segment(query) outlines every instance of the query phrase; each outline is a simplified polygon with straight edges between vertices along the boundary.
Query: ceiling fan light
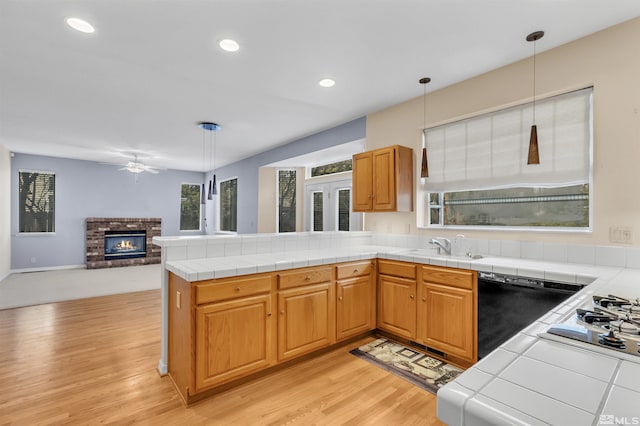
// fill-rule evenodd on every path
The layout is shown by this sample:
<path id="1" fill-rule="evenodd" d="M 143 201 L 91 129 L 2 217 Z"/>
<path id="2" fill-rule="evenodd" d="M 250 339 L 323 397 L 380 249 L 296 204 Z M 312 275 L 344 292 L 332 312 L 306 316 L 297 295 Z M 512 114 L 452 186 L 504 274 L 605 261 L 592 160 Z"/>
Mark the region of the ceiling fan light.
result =
<path id="1" fill-rule="evenodd" d="M 66 21 L 69 26 L 74 29 L 81 32 L 86 33 L 93 33 L 95 30 L 93 26 L 91 24 L 84 20 L 77 18 L 75 18 L 71 17 L 73 18 L 68 18 Z"/>

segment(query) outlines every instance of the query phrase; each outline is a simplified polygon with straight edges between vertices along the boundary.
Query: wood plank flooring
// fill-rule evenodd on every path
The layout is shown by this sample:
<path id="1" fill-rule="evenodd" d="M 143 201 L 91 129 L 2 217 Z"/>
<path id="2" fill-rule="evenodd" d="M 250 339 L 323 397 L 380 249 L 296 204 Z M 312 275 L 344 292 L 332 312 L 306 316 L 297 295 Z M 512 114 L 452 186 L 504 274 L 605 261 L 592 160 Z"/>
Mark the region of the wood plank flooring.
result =
<path id="1" fill-rule="evenodd" d="M 0 311 L 0 425 L 126 424 L 181 425 L 418 425 L 442 424 L 435 418 L 436 396 L 347 353 L 361 342 L 335 350 L 205 399 L 187 408 L 182 404 L 168 378 L 159 376 L 156 370 L 160 352 L 160 290 L 150 291 L 56 303 Z"/>

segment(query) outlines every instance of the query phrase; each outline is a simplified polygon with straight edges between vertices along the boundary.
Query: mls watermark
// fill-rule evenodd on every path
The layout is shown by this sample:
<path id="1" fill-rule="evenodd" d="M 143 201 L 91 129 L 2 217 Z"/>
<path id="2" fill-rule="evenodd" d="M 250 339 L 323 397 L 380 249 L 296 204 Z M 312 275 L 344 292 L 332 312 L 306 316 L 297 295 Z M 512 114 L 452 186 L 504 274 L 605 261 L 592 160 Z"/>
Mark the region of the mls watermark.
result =
<path id="1" fill-rule="evenodd" d="M 612 414 L 604 414 L 600 416 L 598 425 L 640 425 L 640 417 L 635 416 L 631 417 L 625 416 L 616 416 Z"/>

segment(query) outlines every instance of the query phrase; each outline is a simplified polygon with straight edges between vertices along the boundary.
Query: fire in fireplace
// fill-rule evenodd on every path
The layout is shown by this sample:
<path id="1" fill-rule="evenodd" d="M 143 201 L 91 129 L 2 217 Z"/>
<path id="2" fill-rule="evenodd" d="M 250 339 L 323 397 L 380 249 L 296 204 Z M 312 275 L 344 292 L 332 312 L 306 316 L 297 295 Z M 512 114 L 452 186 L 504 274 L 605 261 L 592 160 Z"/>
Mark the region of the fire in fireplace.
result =
<path id="1" fill-rule="evenodd" d="M 146 256 L 146 231 L 106 231 L 104 237 L 104 260 L 122 259 L 144 257 Z"/>

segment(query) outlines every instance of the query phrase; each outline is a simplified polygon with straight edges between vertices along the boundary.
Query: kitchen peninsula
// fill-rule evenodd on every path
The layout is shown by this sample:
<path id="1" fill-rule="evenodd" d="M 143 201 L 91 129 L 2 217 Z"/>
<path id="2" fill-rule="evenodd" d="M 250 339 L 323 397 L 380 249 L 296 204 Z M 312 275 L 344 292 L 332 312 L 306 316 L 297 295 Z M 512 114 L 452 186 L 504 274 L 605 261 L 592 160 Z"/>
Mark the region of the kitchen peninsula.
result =
<path id="1" fill-rule="evenodd" d="M 633 404 L 624 405 L 624 401 L 637 401 L 640 396 L 637 380 L 629 379 L 640 375 L 640 364 L 611 354 L 602 354 L 561 338 L 537 336 L 592 294 L 615 288 L 637 291 L 636 283 L 640 276 L 634 256 L 628 256 L 628 261 L 611 260 L 610 253 L 620 254 L 620 247 L 594 247 L 596 264 L 555 263 L 541 260 L 508 258 L 490 255 L 483 259 L 473 260 L 452 257 L 416 255 L 409 249 L 427 247 L 426 238 L 410 236 L 389 236 L 363 233 L 328 233 L 226 237 L 158 238 L 153 241 L 162 247 L 163 279 L 163 352 L 159 367 L 161 373 L 167 373 L 167 339 L 168 277 L 170 272 L 187 281 L 197 281 L 373 259 L 385 259 L 480 271 L 544 277 L 566 282 L 591 283 L 583 290 L 518 334 L 440 391 L 438 397 L 438 416 L 449 424 L 493 424 L 507 421 L 534 424 L 559 424 L 578 421 L 591 424 L 602 414 L 634 416 L 630 411 Z M 595 386 L 596 391 L 587 393 L 583 391 L 586 385 Z"/>

